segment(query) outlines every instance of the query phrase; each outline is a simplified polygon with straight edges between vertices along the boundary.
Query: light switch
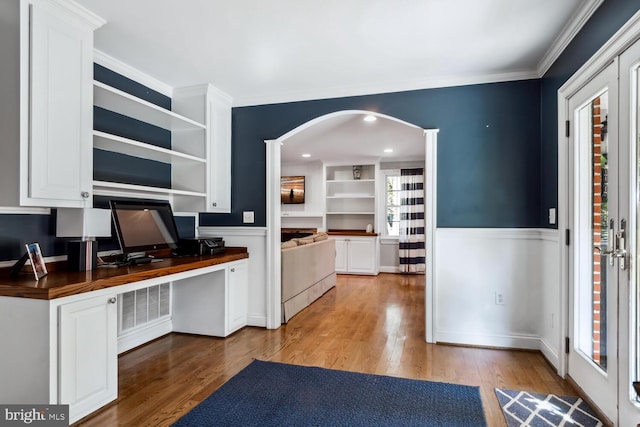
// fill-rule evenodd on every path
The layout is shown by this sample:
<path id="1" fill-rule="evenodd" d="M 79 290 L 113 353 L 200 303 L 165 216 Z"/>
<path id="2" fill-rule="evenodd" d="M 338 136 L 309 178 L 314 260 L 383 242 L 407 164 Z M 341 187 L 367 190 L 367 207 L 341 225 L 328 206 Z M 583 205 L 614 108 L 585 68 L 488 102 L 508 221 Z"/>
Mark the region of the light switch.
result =
<path id="1" fill-rule="evenodd" d="M 549 208 L 549 224 L 556 224 L 556 208 Z"/>
<path id="2" fill-rule="evenodd" d="M 243 211 L 243 223 L 254 223 L 254 211 Z"/>

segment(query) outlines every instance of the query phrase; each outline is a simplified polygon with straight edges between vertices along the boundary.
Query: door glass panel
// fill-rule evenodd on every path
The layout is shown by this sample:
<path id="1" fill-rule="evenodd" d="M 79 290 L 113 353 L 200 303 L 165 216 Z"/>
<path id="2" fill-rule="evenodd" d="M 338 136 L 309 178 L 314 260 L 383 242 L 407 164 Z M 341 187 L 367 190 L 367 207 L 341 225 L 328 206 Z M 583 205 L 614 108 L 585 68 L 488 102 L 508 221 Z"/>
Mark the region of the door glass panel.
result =
<path id="1" fill-rule="evenodd" d="M 604 253 L 610 246 L 610 239 L 608 222 L 607 177 L 607 125 L 608 97 L 606 91 L 582 107 L 578 113 L 579 144 L 590 154 L 588 160 L 583 163 L 589 169 L 589 203 L 580 204 L 584 210 L 580 214 L 584 226 L 591 230 L 588 236 L 592 242 L 587 247 L 594 248 L 583 255 L 591 259 L 583 265 L 589 266 L 590 271 L 583 271 L 578 284 L 578 347 L 581 353 L 596 364 L 603 371 L 607 371 L 607 345 L 606 303 L 608 282 L 607 271 L 608 258 Z"/>
<path id="2" fill-rule="evenodd" d="M 630 334 L 632 344 L 631 345 L 632 353 L 629 365 L 629 374 L 630 378 L 623 380 L 640 381 L 640 285 L 640 269 L 638 265 L 639 259 L 630 263 L 632 270 L 630 288 L 631 292 L 636 291 L 631 306 L 630 321 L 631 329 L 635 334 Z M 632 126 L 631 136 L 635 134 L 635 181 L 631 184 L 635 186 L 635 199 L 632 205 L 632 215 L 635 214 L 636 220 L 635 224 L 636 228 L 633 244 L 635 248 L 633 252 L 637 258 L 640 251 L 638 243 L 638 236 L 640 236 L 640 72 L 636 70 L 635 101 L 635 122 Z M 640 402 L 640 392 L 636 390 L 635 402 Z"/>

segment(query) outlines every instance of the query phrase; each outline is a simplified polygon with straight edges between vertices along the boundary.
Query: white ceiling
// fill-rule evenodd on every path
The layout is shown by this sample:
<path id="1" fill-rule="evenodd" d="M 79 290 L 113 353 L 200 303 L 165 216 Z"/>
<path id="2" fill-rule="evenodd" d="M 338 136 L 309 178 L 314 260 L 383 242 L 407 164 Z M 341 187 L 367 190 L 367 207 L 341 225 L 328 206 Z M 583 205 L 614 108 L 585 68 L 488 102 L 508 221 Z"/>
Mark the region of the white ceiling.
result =
<path id="1" fill-rule="evenodd" d="M 281 162 L 286 163 L 301 163 L 319 161 L 334 163 L 347 162 L 367 163 L 379 161 L 424 161 L 425 145 L 425 137 L 422 129 L 378 114 L 375 122 L 364 122 L 365 114 L 355 113 L 334 116 L 318 122 L 288 138 L 284 141 L 281 153 Z M 301 154 L 311 154 L 309 158 L 303 158 Z M 384 149 L 392 149 L 392 153 L 385 153 Z"/>
<path id="2" fill-rule="evenodd" d="M 236 106 L 334 97 L 454 85 L 539 77 L 602 0 L 219 0 L 76 0 L 108 21 L 96 32 L 95 43 L 97 49 L 173 87 L 209 82 L 231 95 Z"/>

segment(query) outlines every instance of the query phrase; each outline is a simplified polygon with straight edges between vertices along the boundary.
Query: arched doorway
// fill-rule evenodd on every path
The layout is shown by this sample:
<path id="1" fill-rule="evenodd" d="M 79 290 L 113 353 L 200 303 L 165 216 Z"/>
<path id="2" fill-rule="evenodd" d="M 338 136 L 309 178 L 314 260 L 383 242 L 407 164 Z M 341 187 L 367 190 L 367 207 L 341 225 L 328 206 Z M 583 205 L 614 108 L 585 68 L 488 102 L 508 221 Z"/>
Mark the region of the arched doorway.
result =
<path id="1" fill-rule="evenodd" d="M 425 185 L 425 212 L 426 252 L 425 299 L 425 338 L 427 342 L 434 342 L 434 326 L 436 305 L 435 296 L 436 285 L 434 272 L 435 258 L 436 200 L 437 129 L 423 129 L 415 125 L 390 116 L 374 112 L 361 110 L 346 110 L 330 113 L 313 119 L 288 132 L 277 139 L 265 140 L 267 165 L 266 171 L 267 219 L 267 270 L 266 308 L 267 320 L 267 329 L 277 329 L 281 323 L 281 277 L 280 240 L 281 218 L 280 198 L 281 152 L 282 146 L 292 137 L 321 123 L 341 117 L 370 115 L 392 121 L 402 125 L 421 131 L 424 137 Z"/>

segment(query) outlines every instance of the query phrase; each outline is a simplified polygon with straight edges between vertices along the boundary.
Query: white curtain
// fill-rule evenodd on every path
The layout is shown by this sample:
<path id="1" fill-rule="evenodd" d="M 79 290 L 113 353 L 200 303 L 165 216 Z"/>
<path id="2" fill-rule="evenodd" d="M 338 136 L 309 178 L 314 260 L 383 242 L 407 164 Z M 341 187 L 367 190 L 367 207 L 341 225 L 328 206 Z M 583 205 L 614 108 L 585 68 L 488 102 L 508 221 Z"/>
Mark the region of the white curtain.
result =
<path id="1" fill-rule="evenodd" d="M 424 214 L 425 210 L 424 205 L 424 171 L 421 167 L 416 169 L 402 169 L 400 178 L 401 188 L 400 197 L 401 201 L 400 212 L 400 222 L 399 255 L 400 271 L 403 273 L 425 273 L 425 225 Z"/>

